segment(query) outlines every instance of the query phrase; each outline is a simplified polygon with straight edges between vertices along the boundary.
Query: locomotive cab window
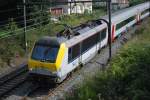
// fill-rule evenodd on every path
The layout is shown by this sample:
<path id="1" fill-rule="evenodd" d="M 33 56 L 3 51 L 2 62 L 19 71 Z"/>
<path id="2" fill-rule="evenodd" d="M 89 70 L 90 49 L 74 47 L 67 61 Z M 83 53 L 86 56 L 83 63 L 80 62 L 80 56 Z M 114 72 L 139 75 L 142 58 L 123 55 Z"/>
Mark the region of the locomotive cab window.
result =
<path id="1" fill-rule="evenodd" d="M 38 61 L 46 62 L 55 63 L 59 48 L 58 46 L 54 46 L 42 45 L 37 44 L 37 46 L 36 44 L 33 50 L 31 58 L 35 60 L 40 60 Z"/>

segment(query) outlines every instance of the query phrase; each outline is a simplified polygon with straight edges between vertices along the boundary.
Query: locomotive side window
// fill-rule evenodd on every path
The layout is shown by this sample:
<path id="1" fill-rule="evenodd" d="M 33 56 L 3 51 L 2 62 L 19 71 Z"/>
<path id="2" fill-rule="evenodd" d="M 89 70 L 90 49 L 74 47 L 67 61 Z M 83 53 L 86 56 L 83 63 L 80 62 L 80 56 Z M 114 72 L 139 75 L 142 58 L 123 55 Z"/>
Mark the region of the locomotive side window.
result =
<path id="1" fill-rule="evenodd" d="M 98 41 L 97 36 L 97 34 L 94 35 L 89 38 L 89 45 L 88 43 L 89 47 L 89 48 L 93 47 L 97 42 Z"/>
<path id="2" fill-rule="evenodd" d="M 86 51 L 87 49 L 88 51 L 90 40 L 90 38 L 85 39 L 82 43 L 82 50 L 81 51 L 82 53 Z"/>
<path id="3" fill-rule="evenodd" d="M 73 46 L 74 47 L 69 48 L 68 55 L 68 62 L 70 62 L 77 58 L 80 54 L 80 43 L 77 44 Z"/>
<path id="4" fill-rule="evenodd" d="M 80 44 L 77 44 L 73 46 L 72 49 L 72 59 L 74 59 L 80 55 Z"/>
<path id="5" fill-rule="evenodd" d="M 97 43 L 99 39 L 99 33 L 96 34 L 86 39 L 82 42 L 82 46 L 81 53 L 83 53 L 94 46 L 96 43 L 97 45 Z"/>

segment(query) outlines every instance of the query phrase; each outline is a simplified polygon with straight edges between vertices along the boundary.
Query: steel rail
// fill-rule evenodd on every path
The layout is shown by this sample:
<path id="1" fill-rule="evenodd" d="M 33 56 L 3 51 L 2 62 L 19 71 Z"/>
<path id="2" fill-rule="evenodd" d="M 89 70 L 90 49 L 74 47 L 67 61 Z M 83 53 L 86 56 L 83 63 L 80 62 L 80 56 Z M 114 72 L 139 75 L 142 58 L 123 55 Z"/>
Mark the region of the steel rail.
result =
<path id="1" fill-rule="evenodd" d="M 26 80 L 26 76 L 28 71 L 27 69 L 27 65 L 24 65 L 15 70 L 9 73 L 8 73 L 0 78 L 0 98 L 4 97 L 7 93 L 11 91 Z"/>

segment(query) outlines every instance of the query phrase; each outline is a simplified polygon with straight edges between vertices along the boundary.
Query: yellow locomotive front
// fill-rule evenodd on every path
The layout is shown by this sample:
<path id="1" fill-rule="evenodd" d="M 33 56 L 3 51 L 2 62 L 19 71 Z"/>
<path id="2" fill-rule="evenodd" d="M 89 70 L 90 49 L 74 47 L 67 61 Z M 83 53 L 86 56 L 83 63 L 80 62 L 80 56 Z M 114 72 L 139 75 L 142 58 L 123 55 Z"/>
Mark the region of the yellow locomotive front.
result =
<path id="1" fill-rule="evenodd" d="M 33 80 L 39 80 L 37 81 L 41 80 L 46 81 L 44 80 L 52 81 L 56 82 L 61 76 L 60 75 L 61 64 L 65 53 L 65 46 L 62 42 L 62 40 L 60 43 L 60 39 L 48 37 L 45 37 L 36 42 L 33 49 L 30 57 L 28 62 L 29 74 L 29 78 L 31 78 Z"/>

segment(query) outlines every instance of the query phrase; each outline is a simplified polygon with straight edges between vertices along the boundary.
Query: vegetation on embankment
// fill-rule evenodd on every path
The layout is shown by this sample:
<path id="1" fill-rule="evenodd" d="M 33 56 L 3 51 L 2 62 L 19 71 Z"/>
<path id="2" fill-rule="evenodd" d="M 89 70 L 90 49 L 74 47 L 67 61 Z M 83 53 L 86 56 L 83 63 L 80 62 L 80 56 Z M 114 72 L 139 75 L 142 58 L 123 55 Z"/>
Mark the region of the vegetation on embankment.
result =
<path id="1" fill-rule="evenodd" d="M 97 76 L 92 79 L 88 79 L 79 88 L 75 90 L 72 96 L 67 97 L 68 100 L 150 100 L 150 27 L 149 29 L 150 23 L 150 17 L 146 25 L 145 22 L 135 33 L 137 34 L 134 39 L 128 42 L 118 53 L 112 60 L 110 64 L 109 65 L 110 67 L 104 71 L 102 71 L 98 72 Z"/>

